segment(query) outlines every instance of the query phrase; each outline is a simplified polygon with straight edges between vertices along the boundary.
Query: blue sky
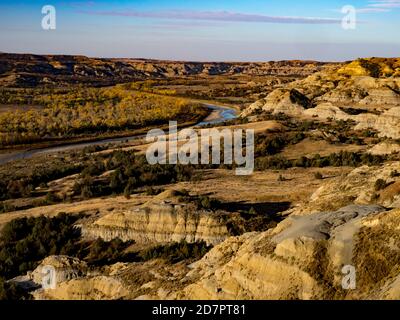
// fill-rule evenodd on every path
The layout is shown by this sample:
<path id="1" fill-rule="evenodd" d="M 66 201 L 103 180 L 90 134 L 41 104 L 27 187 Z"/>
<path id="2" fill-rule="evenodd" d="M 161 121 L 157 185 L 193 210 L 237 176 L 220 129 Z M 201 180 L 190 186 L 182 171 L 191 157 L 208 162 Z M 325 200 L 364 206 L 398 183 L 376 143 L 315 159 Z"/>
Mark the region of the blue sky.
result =
<path id="1" fill-rule="evenodd" d="M 304 1 L 286 0 L 173 0 L 91 1 L 47 0 L 17 1 L 0 1 L 0 51 L 7 52 L 49 54 L 78 54 L 96 57 L 126 57 L 206 61 L 259 61 L 293 59 L 309 59 L 331 61 L 341 61 L 370 56 L 400 56 L 400 0 L 364 0 L 324 1 L 308 0 Z M 341 21 L 344 16 L 340 9 L 346 5 L 353 5 L 357 10 L 357 22 L 355 30 L 346 30 L 341 27 Z M 43 16 L 41 10 L 44 5 L 53 5 L 56 9 L 56 30 L 42 30 L 41 23 Z"/>

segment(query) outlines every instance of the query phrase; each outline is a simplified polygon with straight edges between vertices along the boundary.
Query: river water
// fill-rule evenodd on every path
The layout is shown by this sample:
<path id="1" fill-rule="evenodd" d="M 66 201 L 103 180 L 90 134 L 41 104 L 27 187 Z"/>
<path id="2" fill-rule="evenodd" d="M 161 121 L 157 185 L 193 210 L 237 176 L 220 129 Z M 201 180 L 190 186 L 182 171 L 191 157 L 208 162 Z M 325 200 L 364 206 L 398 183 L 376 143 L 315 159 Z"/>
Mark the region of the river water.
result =
<path id="1" fill-rule="evenodd" d="M 82 149 L 89 146 L 100 146 L 112 143 L 129 142 L 144 138 L 146 135 L 133 135 L 135 136 L 130 136 L 114 138 L 102 139 L 94 141 L 73 143 L 60 146 L 52 146 L 43 148 L 27 150 L 15 151 L 15 150 L 9 153 L 4 153 L 0 154 L 0 165 L 16 160 L 18 160 L 30 158 L 36 155 L 65 151 Z M 211 104 L 203 104 L 207 107 L 212 110 L 211 114 L 201 122 L 195 125 L 194 127 L 199 127 L 212 124 L 216 124 L 237 118 L 237 114 L 235 110 L 227 107 L 224 107 Z"/>

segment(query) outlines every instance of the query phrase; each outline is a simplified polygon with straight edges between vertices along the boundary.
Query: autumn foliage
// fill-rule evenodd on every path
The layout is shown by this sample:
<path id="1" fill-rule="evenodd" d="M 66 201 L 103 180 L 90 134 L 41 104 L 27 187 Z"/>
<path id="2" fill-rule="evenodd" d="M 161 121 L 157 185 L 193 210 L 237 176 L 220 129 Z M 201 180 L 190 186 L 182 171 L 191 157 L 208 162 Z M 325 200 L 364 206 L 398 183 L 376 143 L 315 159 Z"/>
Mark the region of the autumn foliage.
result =
<path id="1" fill-rule="evenodd" d="M 1 89 L 0 94 L 0 104 L 8 106 L 13 105 L 12 109 L 0 114 L 0 146 L 30 143 L 48 140 L 118 132 L 125 130 L 130 130 L 152 125 L 157 125 L 167 123 L 169 119 L 184 122 L 197 120 L 205 115 L 205 110 L 199 104 L 194 104 L 183 98 L 177 98 L 132 90 L 130 86 L 122 85 L 108 88 L 88 88 L 76 87 L 69 89 Z"/>

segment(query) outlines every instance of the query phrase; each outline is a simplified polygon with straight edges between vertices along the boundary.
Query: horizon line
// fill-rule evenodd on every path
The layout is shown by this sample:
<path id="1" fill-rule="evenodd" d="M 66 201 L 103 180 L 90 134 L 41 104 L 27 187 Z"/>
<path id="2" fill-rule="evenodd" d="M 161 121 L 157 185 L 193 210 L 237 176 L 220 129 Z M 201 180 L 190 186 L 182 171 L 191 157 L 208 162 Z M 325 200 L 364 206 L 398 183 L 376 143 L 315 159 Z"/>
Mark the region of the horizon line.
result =
<path id="1" fill-rule="evenodd" d="M 327 63 L 343 63 L 359 59 L 378 58 L 387 59 L 391 59 L 400 58 L 393 56 L 389 57 L 383 56 L 378 56 L 358 57 L 354 59 L 336 60 L 335 61 L 329 60 L 303 59 L 299 58 L 287 59 L 265 60 L 202 60 L 180 59 L 162 58 L 140 57 L 126 57 L 128 56 L 120 57 L 94 56 L 83 54 L 74 54 L 52 53 L 47 53 L 21 52 L 8 52 L 0 51 L 0 54 L 17 55 L 49 56 L 56 56 L 63 57 L 61 56 L 72 57 L 83 57 L 91 59 L 114 60 L 127 60 L 150 61 L 184 63 L 264 63 L 273 62 L 296 61 L 308 62 Z"/>

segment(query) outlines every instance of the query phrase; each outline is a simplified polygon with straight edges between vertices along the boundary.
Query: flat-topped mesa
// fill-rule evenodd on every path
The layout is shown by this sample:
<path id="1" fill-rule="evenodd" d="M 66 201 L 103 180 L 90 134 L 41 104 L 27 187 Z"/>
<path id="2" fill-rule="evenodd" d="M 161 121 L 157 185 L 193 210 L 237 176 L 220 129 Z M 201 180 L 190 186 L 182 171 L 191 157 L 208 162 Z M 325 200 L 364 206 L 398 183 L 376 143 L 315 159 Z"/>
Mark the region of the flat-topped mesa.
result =
<path id="1" fill-rule="evenodd" d="M 137 243 L 162 243 L 177 242 L 184 240 L 190 243 L 198 241 L 204 241 L 208 244 L 215 245 L 225 240 L 229 235 L 226 224 L 221 216 L 215 213 L 199 210 L 188 204 L 173 204 L 163 202 L 156 204 L 154 203 L 138 208 L 121 212 L 113 212 L 99 219 L 91 225 L 86 225 L 82 226 L 82 233 L 85 238 L 92 239 L 101 238 L 107 241 L 118 238 L 124 241 L 133 240 Z"/>

